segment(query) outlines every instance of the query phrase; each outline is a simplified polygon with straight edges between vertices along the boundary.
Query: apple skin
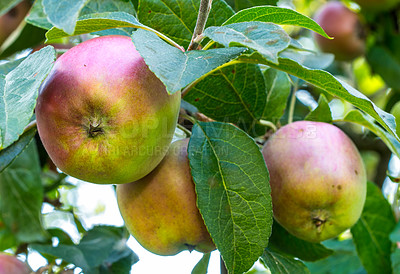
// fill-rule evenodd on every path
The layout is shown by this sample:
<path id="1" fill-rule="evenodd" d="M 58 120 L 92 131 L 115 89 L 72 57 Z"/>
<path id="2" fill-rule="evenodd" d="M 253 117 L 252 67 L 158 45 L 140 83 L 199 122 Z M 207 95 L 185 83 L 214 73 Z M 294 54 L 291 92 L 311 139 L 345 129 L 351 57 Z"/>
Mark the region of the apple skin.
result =
<path id="1" fill-rule="evenodd" d="M 187 152 L 188 138 L 172 143 L 167 154 L 160 164 L 147 176 L 135 182 L 117 186 L 117 200 L 121 214 L 130 233 L 144 248 L 158 255 L 174 255 L 184 250 L 195 250 L 205 253 L 213 251 L 215 247 L 196 204 L 195 186 L 192 179 Z"/>
<path id="2" fill-rule="evenodd" d="M 36 110 L 37 127 L 42 142 L 48 154 L 57 167 L 69 175 L 88 182 L 103 184 L 118 184 L 131 182 L 140 179 L 156 167 L 167 151 L 176 127 L 180 104 L 180 91 L 170 96 L 161 81 L 150 71 L 129 37 L 116 35 L 95 38 L 84 42 L 72 48 L 58 58 L 52 70 L 40 87 Z"/>
<path id="3" fill-rule="evenodd" d="M 366 197 L 366 173 L 362 159 L 357 149 L 351 140 L 338 128 L 330 124 L 318 122 L 298 121 L 287 125 L 281 128 L 267 141 L 262 150 L 263 155 L 269 171 L 274 218 L 289 232 L 299 238 L 311 242 L 318 242 L 335 237 L 355 224 L 361 215 Z"/>
<path id="4" fill-rule="evenodd" d="M 355 2 L 363 9 L 369 11 L 376 12 L 380 12 L 393 9 L 394 7 L 400 3 L 400 1 L 398 0 L 352 0 Z"/>
<path id="5" fill-rule="evenodd" d="M 29 0 L 25 0 L 20 3 L 14 7 L 5 14 L 0 17 L 0 45 L 4 43 L 4 42 L 8 37 L 19 25 L 25 17 L 30 9 L 31 5 Z"/>
<path id="6" fill-rule="evenodd" d="M 0 253 L 0 274 L 6 274 L 10 273 L 15 274 L 27 274 L 31 273 L 31 269 L 24 263 L 13 256 L 5 253 Z"/>
<path id="7" fill-rule="evenodd" d="M 329 36 L 335 39 L 328 39 L 314 32 L 313 34 L 314 39 L 322 51 L 334 54 L 337 60 L 345 61 L 349 61 L 364 54 L 365 52 L 365 31 L 356 13 L 350 10 L 340 2 L 332 1 L 334 2 L 329 2 L 322 6 L 315 14 L 314 19 L 324 30 Z"/>

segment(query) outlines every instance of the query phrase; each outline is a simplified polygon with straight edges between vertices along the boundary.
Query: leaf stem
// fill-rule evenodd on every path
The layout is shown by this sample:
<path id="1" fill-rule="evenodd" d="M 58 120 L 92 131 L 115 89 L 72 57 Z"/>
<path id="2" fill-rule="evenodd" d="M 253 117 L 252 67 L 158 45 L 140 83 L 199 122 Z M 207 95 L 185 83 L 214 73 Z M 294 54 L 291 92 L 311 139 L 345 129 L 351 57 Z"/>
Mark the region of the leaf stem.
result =
<path id="1" fill-rule="evenodd" d="M 190 137 L 192 133 L 187 129 L 183 126 L 179 124 L 177 124 L 177 127 L 185 133 L 187 137 Z"/>
<path id="2" fill-rule="evenodd" d="M 210 12 L 212 4 L 212 0 L 201 0 L 200 5 L 198 16 L 195 29 L 189 46 L 187 51 L 192 50 L 196 50 L 198 47 L 200 42 L 203 38 L 203 32 Z"/>
<path id="3" fill-rule="evenodd" d="M 275 124 L 270 121 L 264 120 L 262 120 L 262 119 L 258 121 L 259 124 L 265 126 L 272 128 L 272 129 L 275 133 L 277 130 L 277 128 Z"/>
<path id="4" fill-rule="evenodd" d="M 295 106 L 296 100 L 297 84 L 294 84 L 294 85 L 290 101 L 289 111 L 288 118 L 288 124 L 292 123 L 293 122 L 293 118 Z"/>
<path id="5" fill-rule="evenodd" d="M 34 120 L 30 122 L 24 129 L 23 133 L 24 133 L 32 129 L 37 127 L 37 125 L 36 120 Z"/>

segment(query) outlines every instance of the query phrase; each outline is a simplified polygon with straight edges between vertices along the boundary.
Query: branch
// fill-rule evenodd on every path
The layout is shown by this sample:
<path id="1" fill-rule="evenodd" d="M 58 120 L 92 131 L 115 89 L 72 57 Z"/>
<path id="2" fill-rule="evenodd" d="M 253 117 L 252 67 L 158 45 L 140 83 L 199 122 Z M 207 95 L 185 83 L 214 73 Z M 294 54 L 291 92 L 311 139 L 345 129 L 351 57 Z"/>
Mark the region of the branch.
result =
<path id="1" fill-rule="evenodd" d="M 200 42 L 203 38 L 203 32 L 210 12 L 212 4 L 212 0 L 201 0 L 198 16 L 195 29 L 189 46 L 187 51 L 192 50 L 196 50 L 198 47 Z"/>

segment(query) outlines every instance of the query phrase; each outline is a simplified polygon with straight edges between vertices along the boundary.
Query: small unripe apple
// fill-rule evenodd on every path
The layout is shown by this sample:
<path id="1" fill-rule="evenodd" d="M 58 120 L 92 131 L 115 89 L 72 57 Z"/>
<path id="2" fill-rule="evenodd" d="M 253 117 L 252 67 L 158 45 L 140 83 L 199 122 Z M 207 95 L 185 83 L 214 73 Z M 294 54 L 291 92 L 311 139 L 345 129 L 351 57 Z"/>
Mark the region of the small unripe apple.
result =
<path id="1" fill-rule="evenodd" d="M 359 19 L 358 15 L 339 2 L 334 1 L 327 3 L 316 12 L 314 19 L 324 30 L 329 36 L 335 39 L 328 39 L 316 33 L 312 34 L 319 47 L 322 51 L 334 54 L 337 60 L 341 60 L 346 61 L 351 60 L 364 54 L 365 50 L 365 31 Z"/>
<path id="2" fill-rule="evenodd" d="M 40 138 L 48 154 L 57 167 L 67 174 L 85 181 L 104 184 L 118 184 L 131 182 L 139 179 L 147 174 L 157 166 L 167 151 L 176 127 L 180 104 L 180 91 L 170 96 L 161 81 L 150 71 L 129 37 L 116 35 L 99 37 L 84 42 L 72 48 L 57 59 L 51 72 L 40 87 L 36 110 L 37 125 Z"/>
<path id="3" fill-rule="evenodd" d="M 351 140 L 337 127 L 327 123 L 303 121 L 299 121 L 287 125 L 279 129 L 264 145 L 262 152 L 270 174 L 270 183 L 274 217 L 287 231 L 301 239 L 312 242 L 318 242 L 335 237 L 355 224 L 361 215 L 366 197 L 366 173 L 362 159 L 357 149 Z"/>
<path id="4" fill-rule="evenodd" d="M 375 12 L 379 12 L 388 10 L 392 9 L 397 5 L 400 3 L 400 1 L 398 0 L 352 0 L 355 2 L 360 5 L 361 8 L 368 11 Z"/>
<path id="5" fill-rule="evenodd" d="M 25 0 L 20 3 L 11 9 L 5 14 L 0 17 L 0 46 L 8 37 L 19 25 L 25 17 L 29 10 L 31 6 L 31 4 L 29 0 Z"/>
<path id="6" fill-rule="evenodd" d="M 0 253 L 0 274 L 27 274 L 31 273 L 31 271 L 28 265 L 19 260 L 15 257 L 11 255 L 4 253 Z"/>
<path id="7" fill-rule="evenodd" d="M 160 164 L 150 174 L 135 182 L 117 186 L 117 198 L 120 211 L 128 230 L 144 248 L 158 255 L 174 255 L 184 250 L 195 250 L 206 253 L 211 252 L 215 247 L 196 204 L 195 186 L 192 180 L 187 152 L 188 138 L 172 143 L 168 152 Z"/>

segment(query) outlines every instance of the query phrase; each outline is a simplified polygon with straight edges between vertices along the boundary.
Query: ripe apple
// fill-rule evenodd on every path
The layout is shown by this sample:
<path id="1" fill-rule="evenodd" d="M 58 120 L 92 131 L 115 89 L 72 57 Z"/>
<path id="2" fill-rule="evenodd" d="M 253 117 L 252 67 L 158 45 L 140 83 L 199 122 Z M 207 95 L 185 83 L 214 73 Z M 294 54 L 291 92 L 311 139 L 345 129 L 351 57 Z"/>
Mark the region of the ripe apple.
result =
<path id="1" fill-rule="evenodd" d="M 31 6 L 31 4 L 29 0 L 25 0 L 20 3 L 14 7 L 5 14 L 0 17 L 0 46 L 8 37 L 19 25 L 25 17 L 29 10 Z"/>
<path id="2" fill-rule="evenodd" d="M 27 274 L 31 273 L 31 271 L 29 267 L 24 263 L 13 256 L 5 253 L 0 253 L 0 274 L 6 274 L 10 273 L 15 274 Z"/>
<path id="3" fill-rule="evenodd" d="M 392 9 L 397 5 L 400 3 L 400 1 L 398 0 L 352 0 L 355 2 L 363 9 L 369 11 L 375 12 L 379 12 L 388 10 Z"/>
<path id="4" fill-rule="evenodd" d="M 313 33 L 313 37 L 322 51 L 335 54 L 336 59 L 339 60 L 348 61 L 364 54 L 365 50 L 365 31 L 356 13 L 350 10 L 340 2 L 332 1 L 334 2 L 329 2 L 322 6 L 315 14 L 314 19 L 325 31 L 329 36 L 335 39 L 328 39 L 318 34 Z"/>
<path id="5" fill-rule="evenodd" d="M 274 217 L 287 231 L 301 239 L 312 242 L 320 242 L 338 235 L 355 224 L 361 215 L 366 197 L 366 173 L 362 159 L 357 149 L 351 140 L 338 128 L 330 124 L 318 122 L 298 121 L 287 125 L 281 128 L 267 141 L 262 150 L 263 155 L 269 171 Z"/>
<path id="6" fill-rule="evenodd" d="M 128 230 L 144 248 L 158 255 L 174 255 L 184 250 L 195 250 L 206 253 L 211 252 L 215 247 L 196 204 L 196 198 L 195 187 L 191 176 L 187 152 L 188 138 L 172 143 L 164 159 L 150 174 L 135 182 L 117 186 L 117 198 L 120 211 Z"/>
<path id="7" fill-rule="evenodd" d="M 161 81 L 150 71 L 129 37 L 116 35 L 95 38 L 84 42 L 72 48 L 58 58 L 52 70 L 39 89 L 36 111 L 37 126 L 40 138 L 48 154 L 57 167 L 67 174 L 85 181 L 104 184 L 118 184 L 131 182 L 139 179 L 147 174 L 157 166 L 167 152 L 176 126 L 180 104 L 180 91 L 170 96 Z"/>

